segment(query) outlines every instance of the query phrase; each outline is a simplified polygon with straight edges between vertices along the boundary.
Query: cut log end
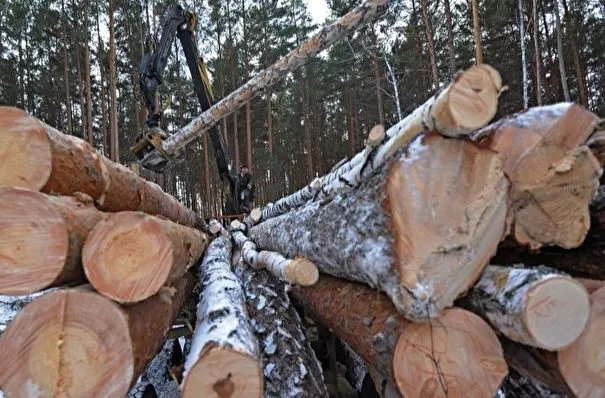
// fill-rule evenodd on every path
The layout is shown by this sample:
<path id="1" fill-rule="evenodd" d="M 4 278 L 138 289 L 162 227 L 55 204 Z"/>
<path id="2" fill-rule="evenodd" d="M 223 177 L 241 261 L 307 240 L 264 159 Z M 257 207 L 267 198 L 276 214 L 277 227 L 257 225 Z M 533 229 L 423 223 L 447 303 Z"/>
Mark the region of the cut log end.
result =
<path id="1" fill-rule="evenodd" d="M 299 257 L 294 260 L 290 263 L 286 272 L 286 280 L 291 283 L 303 286 L 310 286 L 316 283 L 319 277 L 319 272 L 317 266 L 313 263 L 305 258 Z"/>
<path id="2" fill-rule="evenodd" d="M 212 219 L 209 223 L 209 230 L 212 235 L 218 235 L 221 231 L 223 228 L 221 224 L 216 219 Z"/>
<path id="3" fill-rule="evenodd" d="M 571 345 L 558 353 L 558 361 L 561 373 L 571 389 L 579 398 L 598 397 L 605 396 L 605 357 L 604 353 L 605 341 L 605 335 L 603 331 L 605 327 L 605 288 L 602 288 L 591 294 L 591 311 L 588 323 L 579 338 Z"/>
<path id="4" fill-rule="evenodd" d="M 551 351 L 559 350 L 574 342 L 580 335 L 587 323 L 590 311 L 589 297 L 585 288 L 579 283 L 567 277 L 562 276 L 549 278 L 536 284 L 529 290 L 524 313 L 525 324 L 536 345 Z"/>
<path id="5" fill-rule="evenodd" d="M 494 396 L 508 372 L 508 367 L 504 359 L 501 347 L 497 337 L 490 327 L 479 317 L 467 311 L 457 308 L 453 308 L 443 312 L 439 319 L 430 324 L 410 324 L 400 336 L 394 353 L 393 370 L 396 383 L 401 392 L 406 398 L 427 397 L 459 397 L 468 396 L 469 391 L 473 391 L 473 396 L 490 397 Z"/>
<path id="6" fill-rule="evenodd" d="M 2 237 L 0 241 L 0 293 L 10 295 L 18 295 L 30 293 L 48 287 L 59 275 L 62 271 L 68 254 L 69 247 L 67 225 L 59 213 L 41 193 L 22 188 L 0 188 L 0 229 Z"/>
<path id="7" fill-rule="evenodd" d="M 502 81 L 499 72 L 487 64 L 482 64 L 471 68 L 462 73 L 452 86 L 449 93 L 449 111 L 455 125 L 466 130 L 466 131 L 482 127 L 494 117 L 497 111 L 499 94 L 502 89 Z"/>
<path id="8" fill-rule="evenodd" d="M 250 213 L 250 218 L 256 223 L 258 223 L 260 220 L 262 216 L 262 212 L 260 208 L 254 208 Z"/>
<path id="9" fill-rule="evenodd" d="M 190 369 L 182 387 L 182 398 L 192 397 L 243 398 L 261 398 L 263 393 L 263 377 L 260 364 L 254 357 L 226 348 L 220 349 L 211 349 L 201 357 L 199 361 Z"/>
<path id="10" fill-rule="evenodd" d="M 50 177 L 52 159 L 50 141 L 43 126 L 36 119 L 20 109 L 12 107 L 0 107 L 0 159 L 2 159 L 2 167 L 0 167 L 0 187 L 11 186 L 27 188 L 34 190 L 42 189 Z"/>
<path id="11" fill-rule="evenodd" d="M 156 293 L 166 282 L 171 269 L 173 258 L 173 249 L 171 240 L 164 232 L 157 219 L 137 212 L 122 212 L 101 222 L 91 231 L 83 250 L 83 263 L 87 277 L 96 289 L 104 295 L 120 302 L 140 301 Z"/>
<path id="12" fill-rule="evenodd" d="M 22 397 L 31 396 L 59 396 L 80 397 L 103 396 L 126 396 L 133 374 L 132 352 L 128 324 L 125 316 L 116 305 L 96 294 L 81 290 L 71 290 L 52 293 L 39 298 L 25 307 L 9 326 L 0 340 L 0 354 L 2 358 L 12 358 L 0 364 L 0 384 L 8 396 Z"/>
<path id="13" fill-rule="evenodd" d="M 371 147 L 375 147 L 379 145 L 381 143 L 385 136 L 385 130 L 383 126 L 381 125 L 375 125 L 371 130 L 368 137 L 368 143 Z"/>

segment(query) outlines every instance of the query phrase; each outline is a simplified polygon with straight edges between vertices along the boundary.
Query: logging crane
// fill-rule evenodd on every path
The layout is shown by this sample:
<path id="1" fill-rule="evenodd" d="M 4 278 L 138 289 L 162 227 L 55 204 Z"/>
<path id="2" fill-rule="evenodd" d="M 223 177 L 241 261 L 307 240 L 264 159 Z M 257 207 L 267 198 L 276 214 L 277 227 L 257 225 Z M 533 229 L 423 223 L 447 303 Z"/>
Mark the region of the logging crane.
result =
<path id="1" fill-rule="evenodd" d="M 134 145 L 130 149 L 145 168 L 161 173 L 168 168 L 169 159 L 175 159 L 165 152 L 161 145 L 169 135 L 160 128 L 160 120 L 163 112 L 167 107 L 160 109 L 157 90 L 163 79 L 163 75 L 175 36 L 180 40 L 191 75 L 195 93 L 199 102 L 202 112 L 207 110 L 216 102 L 208 76 L 206 66 L 198 51 L 195 39 L 195 33 L 197 26 L 197 14 L 184 10 L 180 5 L 172 3 L 165 12 L 159 42 L 154 35 L 148 35 L 145 44 L 145 53 L 142 58 L 139 69 L 139 84 L 144 104 L 148 111 L 145 131 L 137 135 Z M 234 169 L 232 160 L 219 128 L 216 124 L 209 131 L 210 138 L 220 177 L 223 184 L 222 190 L 224 210 L 227 214 L 239 214 L 250 209 L 250 204 L 243 200 L 237 173 Z M 156 156 L 150 161 L 149 153 L 158 151 L 161 155 L 159 163 Z"/>

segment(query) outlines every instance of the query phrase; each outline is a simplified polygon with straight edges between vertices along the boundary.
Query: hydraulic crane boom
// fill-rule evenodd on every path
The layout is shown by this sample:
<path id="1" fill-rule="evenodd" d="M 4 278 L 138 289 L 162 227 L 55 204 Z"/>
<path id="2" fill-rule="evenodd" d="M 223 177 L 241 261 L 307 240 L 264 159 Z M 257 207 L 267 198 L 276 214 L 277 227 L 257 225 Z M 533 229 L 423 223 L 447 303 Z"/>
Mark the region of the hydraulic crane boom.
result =
<path id="1" fill-rule="evenodd" d="M 162 83 L 162 78 L 174 39 L 178 38 L 182 46 L 191 75 L 195 93 L 198 99 L 202 112 L 210 108 L 215 101 L 204 62 L 199 55 L 194 36 L 197 25 L 197 16 L 193 13 L 186 11 L 179 5 L 170 5 L 165 13 L 159 44 L 154 36 L 148 37 L 146 41 L 146 51 L 142 59 L 139 70 L 139 84 L 145 106 L 148 110 L 147 130 L 138 135 L 131 150 L 138 158 L 144 167 L 157 172 L 162 172 L 166 169 L 168 156 L 165 162 L 146 162 L 145 157 L 148 153 L 155 150 L 163 154 L 162 143 L 168 136 L 160 127 L 160 121 L 162 112 L 159 108 L 157 89 Z M 240 212 L 237 177 L 233 170 L 232 161 L 218 126 L 213 126 L 209 133 L 220 177 L 224 184 L 229 185 L 225 202 L 226 212 L 231 214 Z"/>

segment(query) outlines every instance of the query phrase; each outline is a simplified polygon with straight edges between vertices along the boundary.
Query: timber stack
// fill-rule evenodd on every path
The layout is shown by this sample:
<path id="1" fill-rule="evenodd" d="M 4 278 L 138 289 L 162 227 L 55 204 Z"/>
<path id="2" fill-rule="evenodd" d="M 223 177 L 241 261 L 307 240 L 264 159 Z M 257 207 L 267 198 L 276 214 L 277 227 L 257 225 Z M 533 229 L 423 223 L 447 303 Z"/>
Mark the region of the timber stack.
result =
<path id="1" fill-rule="evenodd" d="M 503 85 L 499 72 L 481 63 L 457 74 L 453 81 L 393 127 L 375 126 L 361 151 L 300 190 L 224 227 L 214 220 L 208 223 L 158 187 L 97 153 L 87 142 L 64 134 L 17 108 L 0 107 L 0 295 L 38 295 L 14 317 L 0 337 L 0 356 L 13 359 L 0 364 L 0 386 L 9 397 L 51 396 L 90 397 L 134 397 L 150 386 L 154 377 L 139 378 L 154 358 L 164 365 L 174 394 L 189 397 L 328 397 L 353 384 L 359 390 L 365 385 L 351 373 L 368 375 L 380 396 L 493 398 L 499 390 L 530 394 L 548 389 L 574 398 L 604 396 L 605 338 L 601 332 L 605 308 L 605 269 L 603 240 L 605 191 L 599 187 L 605 147 L 597 116 L 572 102 L 540 106 L 494 121 Z M 326 361 L 314 348 L 309 324 L 329 329 L 355 359 L 357 372 L 339 372 L 332 348 Z M 383 12 L 385 1 L 369 1 L 344 18 L 343 33 Z M 338 39 L 338 29 L 319 35 L 307 55 Z M 280 74 L 270 68 L 254 86 L 263 87 L 283 76 L 288 67 L 280 64 Z M 169 360 L 166 351 L 182 352 L 176 337 L 187 337 L 180 360 Z M 215 119 L 202 113 L 199 129 L 206 129 Z M 228 113 L 235 98 L 216 108 Z"/>

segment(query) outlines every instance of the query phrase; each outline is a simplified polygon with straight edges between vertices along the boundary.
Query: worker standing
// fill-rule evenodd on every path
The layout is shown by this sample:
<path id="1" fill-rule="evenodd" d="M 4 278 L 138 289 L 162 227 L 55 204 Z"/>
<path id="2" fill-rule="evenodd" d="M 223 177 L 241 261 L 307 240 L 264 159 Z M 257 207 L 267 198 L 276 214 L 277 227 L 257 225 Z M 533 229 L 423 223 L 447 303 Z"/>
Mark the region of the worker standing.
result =
<path id="1" fill-rule="evenodd" d="M 245 212 L 249 212 L 250 210 L 251 203 L 253 200 L 252 192 L 251 175 L 249 172 L 249 169 L 247 165 L 242 165 L 240 168 L 240 172 L 238 180 L 239 189 L 241 205 L 241 210 Z"/>

